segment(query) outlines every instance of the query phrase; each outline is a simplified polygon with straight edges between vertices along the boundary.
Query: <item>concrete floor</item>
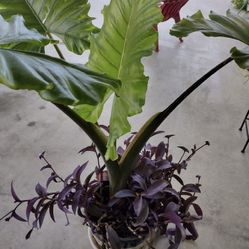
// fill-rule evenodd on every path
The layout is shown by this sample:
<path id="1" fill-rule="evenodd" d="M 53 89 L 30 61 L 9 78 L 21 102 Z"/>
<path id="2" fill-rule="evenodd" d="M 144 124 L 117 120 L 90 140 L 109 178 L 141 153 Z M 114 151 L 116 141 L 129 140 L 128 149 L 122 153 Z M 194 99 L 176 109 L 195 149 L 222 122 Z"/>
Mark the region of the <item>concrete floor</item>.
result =
<path id="1" fill-rule="evenodd" d="M 249 105 L 249 84 L 246 80 L 245 75 L 235 64 L 231 63 L 210 79 L 185 101 L 168 119 L 160 128 L 168 133 L 172 133 L 177 135 L 172 142 L 172 150 L 178 145 L 190 146 L 195 143 L 199 144 L 208 139 L 212 145 L 198 153 L 190 165 L 188 172 L 184 173 L 186 182 L 194 180 L 196 173 L 202 176 L 202 193 L 198 201 L 204 212 L 204 219 L 198 223 L 199 239 L 194 242 L 184 242 L 180 248 L 185 249 L 197 248 L 202 249 L 249 249 L 249 243 L 249 150 L 243 155 L 240 151 L 245 141 L 245 134 L 239 132 L 238 128 Z M 0 85 L 0 165 L 1 169 L 0 180 L 0 215 L 13 208 L 10 192 L 10 184 L 13 179 L 19 195 L 28 197 L 34 192 L 33 187 L 38 181 L 44 183 L 46 174 L 39 171 L 42 164 L 37 157 L 40 152 L 46 150 L 49 159 L 56 169 L 64 175 L 68 174 L 73 168 L 86 159 L 77 154 L 80 149 L 89 143 L 89 139 L 84 135 L 76 125 L 69 120 L 51 104 L 39 99 L 34 92 L 14 92 Z M 154 53 L 151 57 L 144 60 L 146 72 L 150 77 L 150 84 L 143 114 L 131 119 L 136 131 L 149 116 L 165 107 L 193 82 L 222 60 L 229 56 L 229 49 L 238 43 L 223 39 L 212 39 L 196 34 L 184 39 L 184 43 L 180 44 L 176 38 L 170 37 L 167 33 L 172 21 L 160 25 L 160 53 Z M 13 221 L 9 223 L 0 222 L 0 249 L 71 249 L 90 248 L 85 227 L 81 227 L 81 220 L 76 217 L 71 217 L 71 226 L 64 227 L 64 217 L 58 213 L 56 225 L 47 218 L 42 230 L 34 233 L 30 240 L 26 241 L 24 237 L 29 228 L 26 224 Z M 191 0 L 182 11 L 182 16 L 193 13 L 198 9 L 202 9 L 206 14 L 211 9 L 223 14 L 229 6 L 230 0 L 213 0 L 205 1 Z M 96 24 L 102 23 L 99 15 L 102 4 L 109 1 L 91 0 L 97 11 L 92 14 L 98 17 Z M 86 62 L 87 55 L 80 57 L 67 53 L 67 58 L 74 62 Z M 158 249 L 166 248 L 167 243 L 163 240 L 158 244 Z M 104 112 L 102 120 L 107 120 L 108 112 Z"/>

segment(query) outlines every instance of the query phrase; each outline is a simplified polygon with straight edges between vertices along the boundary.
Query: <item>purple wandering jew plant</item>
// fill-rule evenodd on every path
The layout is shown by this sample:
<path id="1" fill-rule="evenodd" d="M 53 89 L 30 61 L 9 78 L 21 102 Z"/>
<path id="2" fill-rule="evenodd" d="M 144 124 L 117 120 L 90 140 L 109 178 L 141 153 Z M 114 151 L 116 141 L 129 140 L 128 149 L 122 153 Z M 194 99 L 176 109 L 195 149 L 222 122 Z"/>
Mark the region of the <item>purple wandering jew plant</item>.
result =
<path id="1" fill-rule="evenodd" d="M 67 224 L 69 224 L 68 214 L 74 214 L 82 218 L 83 223 L 89 227 L 94 236 L 101 241 L 101 248 L 126 248 L 135 247 L 145 240 L 150 248 L 153 248 L 148 234 L 166 235 L 172 247 L 177 248 L 183 239 L 195 240 L 198 236 L 194 222 L 202 219 L 203 214 L 199 205 L 195 202 L 197 198 L 196 194 L 200 193 L 200 176 L 196 176 L 196 183 L 189 183 L 185 184 L 180 175 L 182 170 L 186 170 L 189 162 L 198 150 L 210 143 L 208 142 L 198 148 L 194 145 L 190 153 L 188 149 L 182 146 L 178 146 L 183 152 L 180 160 L 174 162 L 169 146 L 169 140 L 172 135 L 165 136 L 167 142 L 161 142 L 156 146 L 146 144 L 139 156 L 135 167 L 127 181 L 126 185 L 112 196 L 109 195 L 109 180 L 105 165 L 101 165 L 99 161 L 95 169 L 83 180 L 82 175 L 89 162 L 77 166 L 73 172 L 64 179 L 58 174 L 47 160 L 44 151 L 39 157 L 45 164 L 40 171 L 49 170 L 51 174 L 48 178 L 44 187 L 38 183 L 35 188 L 36 196 L 24 200 L 19 197 L 15 191 L 12 182 L 11 187 L 12 196 L 17 206 L 2 218 L 8 221 L 13 218 L 23 222 L 27 222 L 33 226 L 26 236 L 26 240 L 31 237 L 32 230 L 41 228 L 46 214 L 55 222 L 54 207 L 65 213 Z M 92 152 L 98 155 L 96 147 L 92 145 L 80 150 L 81 154 Z M 21 205 L 26 205 L 26 215 L 20 216 L 17 212 Z M 58 191 L 49 191 L 52 184 L 61 186 Z M 125 147 L 129 145 L 130 138 L 124 142 Z"/>

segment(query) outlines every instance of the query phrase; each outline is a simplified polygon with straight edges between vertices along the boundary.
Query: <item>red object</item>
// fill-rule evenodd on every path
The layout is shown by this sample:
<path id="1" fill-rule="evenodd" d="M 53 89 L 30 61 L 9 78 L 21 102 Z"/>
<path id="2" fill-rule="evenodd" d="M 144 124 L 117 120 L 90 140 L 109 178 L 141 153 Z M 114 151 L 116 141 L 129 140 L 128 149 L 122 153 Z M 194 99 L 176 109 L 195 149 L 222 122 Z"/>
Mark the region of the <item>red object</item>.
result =
<path id="1" fill-rule="evenodd" d="M 180 15 L 180 11 L 183 6 L 189 1 L 187 0 L 165 0 L 163 1 L 162 1 L 160 6 L 163 16 L 163 21 L 167 21 L 168 19 L 173 18 L 175 21 L 175 23 L 179 22 L 181 20 Z M 156 52 L 160 51 L 159 50 L 159 45 L 157 40 L 156 48 Z M 158 29 L 157 25 L 154 26 L 155 30 L 158 31 Z M 182 39 L 182 38 L 179 38 L 180 42 L 184 41 Z"/>

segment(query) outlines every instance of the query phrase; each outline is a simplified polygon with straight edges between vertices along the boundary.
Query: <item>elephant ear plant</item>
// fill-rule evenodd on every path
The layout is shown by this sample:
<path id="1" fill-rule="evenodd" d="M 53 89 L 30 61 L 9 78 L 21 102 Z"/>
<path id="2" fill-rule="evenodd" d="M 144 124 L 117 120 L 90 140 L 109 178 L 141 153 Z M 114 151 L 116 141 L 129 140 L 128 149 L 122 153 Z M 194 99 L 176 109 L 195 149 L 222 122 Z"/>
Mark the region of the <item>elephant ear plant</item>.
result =
<path id="1" fill-rule="evenodd" d="M 7 221 L 13 218 L 29 223 L 32 227 L 25 237 L 30 238 L 33 229 L 40 229 L 47 213 L 55 222 L 54 208 L 56 207 L 64 213 L 68 222 L 68 214 L 72 213 L 80 216 L 84 224 L 90 227 L 95 242 L 99 248 L 110 248 L 114 249 L 134 247 L 145 241 L 149 248 L 153 248 L 151 240 L 153 234 L 158 233 L 167 237 L 170 243 L 169 249 L 176 249 L 183 239 L 195 239 L 199 236 L 193 223 L 202 218 L 202 210 L 195 201 L 200 190 L 200 176 L 197 176 L 195 183 L 185 183 L 180 176 L 181 170 L 186 169 L 190 160 L 198 150 L 209 143 L 205 142 L 203 146 L 193 146 L 190 151 L 182 146 L 178 146 L 183 153 L 179 160 L 174 161 L 170 150 L 169 141 L 172 135 L 167 135 L 156 147 L 147 142 L 151 136 L 163 133 L 156 130 L 174 109 L 189 95 L 212 75 L 234 59 L 241 68 L 249 69 L 249 57 L 248 48 L 244 50 L 232 49 L 232 56 L 219 64 L 198 80 L 178 97 L 173 103 L 164 110 L 153 115 L 140 129 L 125 141 L 124 148 L 116 146 L 118 138 L 130 131 L 129 117 L 141 112 L 144 104 L 148 81 L 148 77 L 144 75 L 144 70 L 141 59 L 152 54 L 158 34 L 153 30 L 153 26 L 162 20 L 158 0 L 113 0 L 103 9 L 104 23 L 101 29 L 94 27 L 88 13 L 90 6 L 87 0 L 18 0 L 12 1 L 2 0 L 0 6 L 0 82 L 10 88 L 34 90 L 45 100 L 49 101 L 61 110 L 89 136 L 93 144 L 81 150 L 82 154 L 89 152 L 95 153 L 98 163 L 92 173 L 83 180 L 82 174 L 89 163 L 85 163 L 79 166 L 66 178 L 60 176 L 46 158 L 45 152 L 39 156 L 45 164 L 41 170 L 49 170 L 51 174 L 44 186 L 38 183 L 35 188 L 37 195 L 30 199 L 21 199 L 11 183 L 11 192 L 17 206 L 1 218 Z M 182 37 L 194 31 L 200 31 L 209 36 L 222 36 L 237 39 L 249 45 L 249 23 L 247 18 L 228 13 L 226 17 L 215 14 L 210 15 L 211 20 L 206 20 L 199 11 L 193 16 L 183 20 L 171 30 L 172 34 Z M 79 54 L 90 48 L 89 62 L 84 66 L 74 65 L 66 61 L 57 43 L 56 38 L 61 39 L 70 51 Z M 98 121 L 106 101 L 113 95 L 110 121 L 107 126 L 98 125 Z M 55 58 L 45 54 L 45 46 L 52 43 L 60 58 Z M 20 215 L 18 208 L 22 205 L 26 205 L 26 215 Z M 61 185 L 60 191 L 50 191 L 50 185 Z"/>

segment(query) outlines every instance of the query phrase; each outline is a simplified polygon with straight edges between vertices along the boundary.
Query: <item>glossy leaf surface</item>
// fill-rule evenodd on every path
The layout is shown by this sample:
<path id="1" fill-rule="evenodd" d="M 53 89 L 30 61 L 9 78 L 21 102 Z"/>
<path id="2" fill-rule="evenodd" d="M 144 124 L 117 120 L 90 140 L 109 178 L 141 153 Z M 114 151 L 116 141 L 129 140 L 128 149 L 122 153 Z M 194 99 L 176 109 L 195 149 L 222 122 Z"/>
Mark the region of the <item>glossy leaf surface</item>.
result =
<path id="1" fill-rule="evenodd" d="M 66 105 L 76 105 L 85 103 L 95 105 L 103 99 L 106 88 L 118 89 L 120 87 L 120 83 L 102 75 L 91 71 L 82 67 L 67 63 L 65 61 L 45 55 L 27 52 L 22 52 L 4 49 L 0 49 L 0 83 L 1 83 L 13 89 L 25 89 L 37 91 L 43 99 L 56 103 Z"/>
<path id="2" fill-rule="evenodd" d="M 50 33 L 54 34 L 62 40 L 70 51 L 71 51 L 81 55 L 84 50 L 89 48 L 89 34 L 96 31 L 96 29 L 92 24 L 92 19 L 87 15 L 90 7 L 88 0 L 10 0 L 0 0 L 0 15 L 7 19 L 14 15 L 22 15 L 28 28 L 34 28 L 43 35 Z"/>
<path id="3" fill-rule="evenodd" d="M 44 46 L 46 45 L 51 41 L 42 35 L 34 29 L 30 30 L 26 28 L 23 17 L 18 15 L 14 16 L 11 17 L 7 23 L 0 14 L 0 47 L 5 48 L 12 48 L 16 49 L 20 43 L 26 43 L 26 46 L 33 46 L 37 45 L 40 46 Z"/>
<path id="4" fill-rule="evenodd" d="M 233 58 L 240 68 L 245 69 L 249 70 L 249 47 L 247 47 L 244 49 L 238 49 L 234 47 L 234 48 L 231 49 L 232 58 Z"/>
<path id="5" fill-rule="evenodd" d="M 144 74 L 144 68 L 141 62 L 142 57 L 150 55 L 153 51 L 155 42 L 157 38 L 157 34 L 153 29 L 153 24 L 160 22 L 161 18 L 160 10 L 157 6 L 158 0 L 142 0 L 138 1 L 130 0 L 112 0 L 109 6 L 104 9 L 104 23 L 103 27 L 98 35 L 92 39 L 90 58 L 88 66 L 92 69 L 99 72 L 104 72 L 114 78 L 120 79 L 123 84 L 119 98 L 114 97 L 110 122 L 110 137 L 108 145 L 108 150 L 106 156 L 107 159 L 116 159 L 117 157 L 115 146 L 115 140 L 122 135 L 130 131 L 130 125 L 127 118 L 141 112 L 145 99 L 145 95 L 147 88 L 148 78 Z M 91 121 L 96 121 L 102 110 L 104 104 L 104 100 L 96 109 L 93 109 L 86 114 Z M 110 94 L 107 91 L 105 101 Z"/>
<path id="6" fill-rule="evenodd" d="M 199 11 L 193 15 L 189 17 L 182 19 L 182 21 L 174 25 L 170 32 L 173 35 L 179 37 L 183 37 L 187 36 L 192 33 L 198 31 L 202 32 L 204 35 L 208 36 L 221 37 L 225 37 L 235 39 L 240 41 L 248 45 L 249 45 L 249 16 L 242 16 L 238 14 L 233 13 L 228 10 L 225 16 L 217 14 L 211 11 L 209 15 L 210 21 L 209 19 L 205 19 L 201 11 Z"/>

